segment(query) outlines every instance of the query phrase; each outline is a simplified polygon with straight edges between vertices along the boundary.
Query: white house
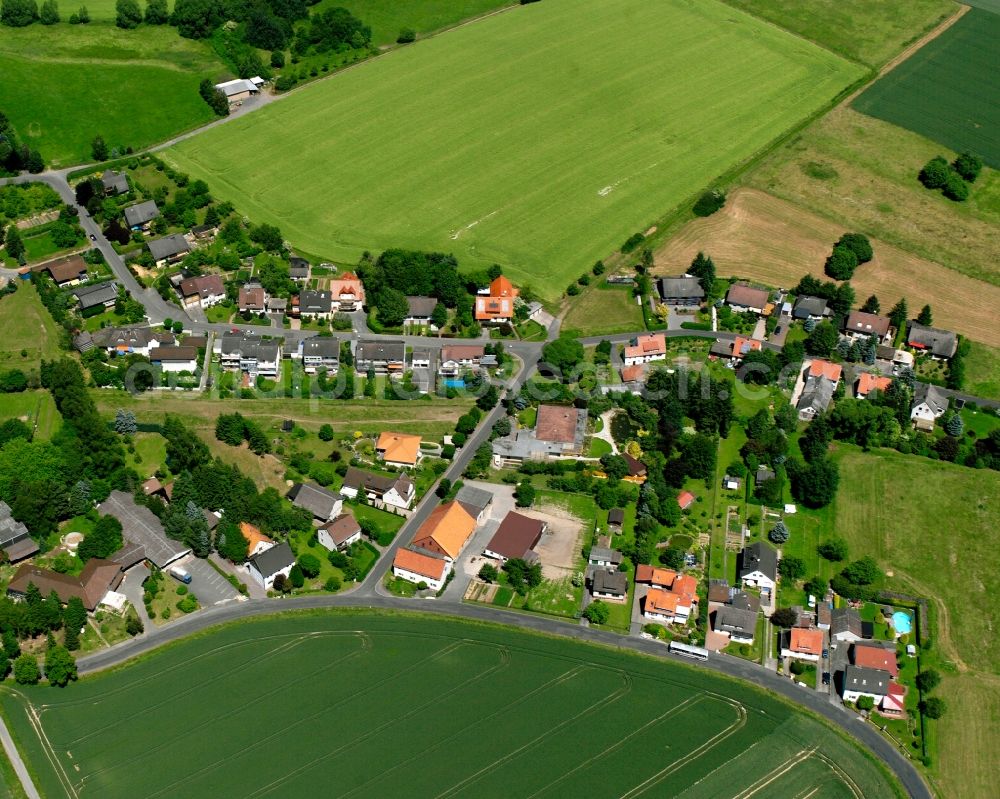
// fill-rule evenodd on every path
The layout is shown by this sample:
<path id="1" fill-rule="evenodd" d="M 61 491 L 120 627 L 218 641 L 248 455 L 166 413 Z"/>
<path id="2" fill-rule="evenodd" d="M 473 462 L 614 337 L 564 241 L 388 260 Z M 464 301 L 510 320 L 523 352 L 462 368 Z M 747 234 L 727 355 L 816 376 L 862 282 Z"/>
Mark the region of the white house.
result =
<path id="1" fill-rule="evenodd" d="M 723 604 L 716 612 L 715 616 L 714 631 L 729 637 L 730 641 L 737 643 L 753 644 L 757 625 L 758 615 L 755 611 Z"/>
<path id="2" fill-rule="evenodd" d="M 391 476 L 379 475 L 351 467 L 345 476 L 340 492 L 343 496 L 354 499 L 363 489 L 369 501 L 380 501 L 386 505 L 406 510 L 410 508 L 415 498 L 415 490 L 413 482 L 405 475 Z"/>
<path id="3" fill-rule="evenodd" d="M 185 308 L 194 307 L 206 308 L 222 302 L 226 297 L 225 287 L 219 275 L 205 275 L 197 277 L 184 279 L 180 282 L 178 290 L 182 299 L 182 304 Z"/>
<path id="4" fill-rule="evenodd" d="M 285 541 L 271 547 L 250 558 L 247 562 L 245 567 L 249 575 L 266 590 L 272 589 L 276 576 L 281 573 L 287 579 L 295 562 L 295 556 L 290 547 Z"/>
<path id="5" fill-rule="evenodd" d="M 624 363 L 627 367 L 666 359 L 666 343 L 664 334 L 647 334 L 636 338 L 633 342 L 624 348 Z"/>
<path id="6" fill-rule="evenodd" d="M 947 411 L 948 405 L 948 400 L 936 386 L 929 384 L 917 384 L 914 394 L 914 403 L 911 409 L 911 421 L 918 430 L 933 431 L 935 421 Z"/>
<path id="7" fill-rule="evenodd" d="M 822 630 L 811 628 L 794 627 L 782 636 L 784 640 L 780 655 L 784 657 L 818 663 L 824 647 L 824 634 Z"/>
<path id="8" fill-rule="evenodd" d="M 343 497 L 339 494 L 319 486 L 306 483 L 295 483 L 287 495 L 296 507 L 304 508 L 313 514 L 314 519 L 322 523 L 329 522 L 341 514 L 343 507 Z"/>
<path id="9" fill-rule="evenodd" d="M 860 697 L 865 696 L 871 697 L 877 707 L 888 693 L 891 676 L 888 672 L 848 664 L 845 669 L 842 698 L 846 702 L 856 702 Z"/>
<path id="10" fill-rule="evenodd" d="M 831 639 L 840 642 L 847 642 L 852 643 L 863 639 L 862 621 L 858 611 L 849 607 L 841 607 L 831 609 L 830 634 Z"/>
<path id="11" fill-rule="evenodd" d="M 451 562 L 447 559 L 426 553 L 405 548 L 401 548 L 397 551 L 393 564 L 393 575 L 404 580 L 417 584 L 424 583 L 432 590 L 437 591 L 443 587 L 451 570 Z"/>
<path id="12" fill-rule="evenodd" d="M 742 555 L 742 562 L 740 572 L 740 578 L 744 585 L 758 588 L 765 594 L 772 596 L 775 590 L 777 582 L 777 551 L 762 542 L 756 542 L 744 548 Z"/>
<path id="13" fill-rule="evenodd" d="M 358 522 L 352 514 L 346 513 L 338 516 L 320 527 L 317 531 L 317 537 L 320 544 L 330 551 L 346 549 L 360 540 L 362 531 Z"/>
<path id="14" fill-rule="evenodd" d="M 329 375 L 336 374 L 339 369 L 340 343 L 339 339 L 328 337 L 315 336 L 299 343 L 299 352 L 303 365 L 304 371 L 309 374 L 314 374 L 320 369 L 324 369 Z"/>
<path id="15" fill-rule="evenodd" d="M 617 603 L 624 603 L 627 599 L 628 578 L 626 574 L 614 569 L 601 568 L 594 571 L 592 576 L 591 593 L 594 598 Z"/>
<path id="16" fill-rule="evenodd" d="M 198 366 L 198 348 L 186 346 L 161 346 L 153 349 L 150 354 L 150 359 L 153 364 L 160 367 L 163 372 L 195 372 Z"/>

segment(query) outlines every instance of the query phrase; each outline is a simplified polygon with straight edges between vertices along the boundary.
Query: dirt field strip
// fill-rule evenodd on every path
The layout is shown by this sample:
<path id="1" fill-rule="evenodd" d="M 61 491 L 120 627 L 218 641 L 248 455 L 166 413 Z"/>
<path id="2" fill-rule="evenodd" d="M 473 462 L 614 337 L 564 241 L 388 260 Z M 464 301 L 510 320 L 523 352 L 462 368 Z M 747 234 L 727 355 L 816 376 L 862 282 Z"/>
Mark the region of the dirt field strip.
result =
<path id="1" fill-rule="evenodd" d="M 688 222 L 655 256 L 655 274 L 677 274 L 683 271 L 700 250 L 713 257 L 720 275 L 736 276 L 790 289 L 806 272 L 822 278 L 825 260 L 835 242 L 848 228 L 757 189 L 741 188 L 732 193 L 725 207 L 713 216 Z M 873 238 L 874 260 L 858 269 L 852 281 L 859 306 L 869 294 L 877 294 L 885 312 L 903 295 L 913 311 L 928 303 L 932 305 L 935 325 L 956 331 L 990 346 L 1000 347 L 1000 331 L 995 322 L 995 309 L 1000 306 L 1000 287 L 970 278 L 935 262 L 918 257 Z"/>

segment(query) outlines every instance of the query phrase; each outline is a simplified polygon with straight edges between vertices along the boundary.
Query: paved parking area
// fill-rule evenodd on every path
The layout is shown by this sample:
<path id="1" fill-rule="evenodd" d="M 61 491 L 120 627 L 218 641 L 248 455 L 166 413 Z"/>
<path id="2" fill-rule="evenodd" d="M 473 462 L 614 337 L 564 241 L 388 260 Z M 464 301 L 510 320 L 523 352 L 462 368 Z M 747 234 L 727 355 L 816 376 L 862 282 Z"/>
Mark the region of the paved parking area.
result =
<path id="1" fill-rule="evenodd" d="M 482 556 L 482 552 L 493 536 L 502 520 L 515 506 L 512 486 L 489 483 L 479 481 L 465 480 L 462 484 L 492 492 L 494 497 L 485 520 L 476 530 L 463 551 L 455 565 L 455 576 L 445 592 L 444 597 L 458 602 L 464 596 L 473 577 L 477 575 L 482 566 L 487 561 Z"/>
<path id="2" fill-rule="evenodd" d="M 190 573 L 192 577 L 190 589 L 198 598 L 201 605 L 205 607 L 236 600 L 241 596 L 233 586 L 208 563 L 204 560 L 189 556 L 176 564 Z"/>

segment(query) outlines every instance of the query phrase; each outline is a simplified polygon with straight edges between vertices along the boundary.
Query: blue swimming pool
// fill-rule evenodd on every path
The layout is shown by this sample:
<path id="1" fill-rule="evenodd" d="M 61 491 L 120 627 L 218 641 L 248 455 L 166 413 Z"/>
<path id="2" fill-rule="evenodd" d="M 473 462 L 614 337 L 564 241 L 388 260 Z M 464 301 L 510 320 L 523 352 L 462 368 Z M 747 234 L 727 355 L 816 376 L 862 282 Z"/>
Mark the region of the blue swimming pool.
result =
<path id="1" fill-rule="evenodd" d="M 912 619 L 909 613 L 901 611 L 895 611 L 892 616 L 892 621 L 893 627 L 897 635 L 910 634 L 912 627 Z"/>
<path id="2" fill-rule="evenodd" d="M 463 379 L 447 379 L 443 382 L 446 388 L 451 388 L 460 389 L 465 388 L 465 383 Z"/>

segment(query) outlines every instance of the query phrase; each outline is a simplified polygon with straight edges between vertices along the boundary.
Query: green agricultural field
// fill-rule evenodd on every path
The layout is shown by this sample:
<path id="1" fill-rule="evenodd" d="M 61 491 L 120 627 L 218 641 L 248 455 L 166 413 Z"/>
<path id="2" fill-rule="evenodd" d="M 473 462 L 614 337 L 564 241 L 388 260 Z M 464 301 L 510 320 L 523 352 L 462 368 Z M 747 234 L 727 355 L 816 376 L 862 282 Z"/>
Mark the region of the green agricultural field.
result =
<path id="1" fill-rule="evenodd" d="M 501 263 L 515 282 L 531 282 L 546 300 L 557 298 L 569 280 L 743 160 L 750 157 L 861 76 L 864 70 L 770 25 L 721 4 L 632 0 L 548 0 L 503 13 L 389 54 L 301 90 L 263 110 L 197 136 L 165 152 L 165 159 L 192 175 L 208 180 L 213 190 L 256 220 L 275 222 L 300 250 L 352 262 L 365 250 L 402 246 L 454 252 L 465 268 Z"/>
<path id="2" fill-rule="evenodd" d="M 976 765 L 994 758 L 1000 738 L 1000 642 L 984 630 L 996 629 L 1000 618 L 993 598 L 1000 589 L 997 579 L 1000 563 L 993 534 L 1000 524 L 1000 474 L 990 470 L 978 470 L 890 452 L 866 453 L 847 447 L 840 458 L 841 482 L 835 505 L 835 530 L 850 542 L 852 556 L 871 553 L 892 575 L 890 587 L 928 597 L 934 617 L 933 648 L 948 670 L 939 693 L 949 704 L 949 712 L 937 725 L 937 755 L 933 772 L 942 796 L 995 797 L 995 786 Z"/>
<path id="3" fill-rule="evenodd" d="M 905 47 L 957 9 L 956 3 L 946 0 L 832 0 L 723 0 L 731 5 L 746 10 L 854 60 L 877 67 L 888 61 Z"/>
<path id="4" fill-rule="evenodd" d="M 1000 349 L 970 341 L 970 352 L 965 359 L 966 373 L 965 390 L 972 395 L 992 399 L 1000 399 Z"/>
<path id="5" fill-rule="evenodd" d="M 1000 168 L 1000 71 L 996 67 L 996 46 L 1000 38 L 1000 15 L 974 8 L 949 29 L 870 87 L 854 101 L 853 107 L 857 110 L 916 132 L 955 150 L 975 152 L 994 168 Z"/>
<path id="6" fill-rule="evenodd" d="M 757 689 L 684 666 L 501 627 L 405 614 L 330 613 L 294 615 L 225 627 L 61 691 L 40 687 L 4 691 L 0 699 L 7 722 L 46 797 L 216 797 L 223 785 L 227 796 L 253 797 L 321 794 L 330 797 L 528 797 L 682 795 L 693 798 L 734 795 L 733 786 L 766 786 L 767 797 L 833 799 L 897 797 L 901 793 L 877 765 L 846 738 Z M 247 684 L 253 685 L 254 702 L 247 702 Z"/>
<path id="7" fill-rule="evenodd" d="M 315 14 L 327 8 L 338 7 L 346 8 L 372 28 L 372 41 L 377 47 L 394 43 L 401 29 L 408 28 L 420 34 L 430 33 L 456 24 L 462 21 L 491 12 L 500 8 L 515 5 L 514 0 L 407 0 L 403 2 L 396 0 L 323 0 L 310 11 Z"/>
<path id="8" fill-rule="evenodd" d="M 91 160 L 90 143 L 96 134 L 102 135 L 110 146 L 145 147 L 215 118 L 198 93 L 198 85 L 203 76 L 218 79 L 229 73 L 205 43 L 182 39 L 172 27 L 144 27 L 127 32 L 108 24 L 82 26 L 32 26 L 20 29 L 5 28 L 0 41 L 0 106 L 11 119 L 23 140 L 40 151 L 50 165 L 61 166 Z"/>

